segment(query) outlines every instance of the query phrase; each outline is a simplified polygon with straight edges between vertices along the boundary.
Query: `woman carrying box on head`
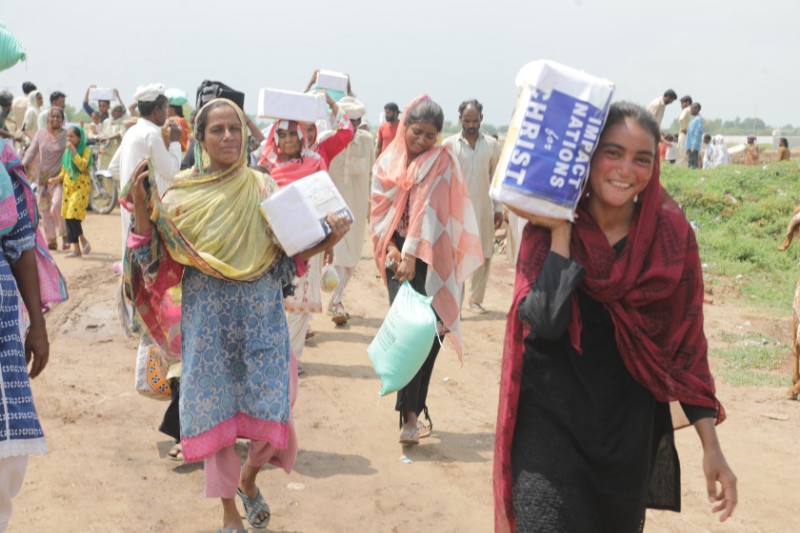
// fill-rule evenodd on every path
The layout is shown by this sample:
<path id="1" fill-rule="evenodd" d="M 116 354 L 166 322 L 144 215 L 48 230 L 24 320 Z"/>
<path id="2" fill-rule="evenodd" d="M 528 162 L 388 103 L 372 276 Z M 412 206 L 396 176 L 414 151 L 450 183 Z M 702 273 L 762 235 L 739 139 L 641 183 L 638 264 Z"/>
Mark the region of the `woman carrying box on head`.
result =
<path id="1" fill-rule="evenodd" d="M 303 123 L 301 124 L 304 130 L 306 137 L 308 149 L 319 154 L 327 167 L 329 167 L 331 162 L 338 154 L 342 152 L 353 139 L 355 132 L 352 124 L 346 114 L 341 110 L 336 102 L 325 92 L 326 99 L 331 111 L 333 118 L 333 128 L 326 132 L 322 132 L 323 137 L 321 139 L 317 124 L 313 122 Z"/>
<path id="2" fill-rule="evenodd" d="M 394 299 L 402 283 L 407 280 L 416 291 L 433 297 L 432 306 L 441 324 L 440 333 L 448 332 L 460 359 L 462 354 L 459 310 L 461 283 L 484 261 L 474 210 L 457 161 L 449 147 L 434 145 L 443 126 L 444 116 L 441 107 L 424 95 L 413 101 L 405 111 L 395 139 L 376 161 L 371 198 L 371 214 L 374 255 L 377 266 L 387 284 L 391 303 Z M 435 338 L 426 361 L 411 382 L 398 392 L 396 409 L 400 414 L 400 443 L 410 445 L 417 444 L 420 438 L 430 435 L 432 425 L 426 401 L 433 366 L 440 347 L 440 341 Z M 429 423 L 426 427 L 418 418 L 423 411 Z"/>
<path id="3" fill-rule="evenodd" d="M 288 120 L 279 120 L 272 127 L 267 137 L 266 142 L 259 164 L 268 171 L 280 188 L 317 172 L 327 170 L 327 164 L 318 153 L 310 151 L 300 122 Z M 312 314 L 322 312 L 322 301 L 320 284 L 322 265 L 332 262 L 333 246 L 324 248 L 324 254 L 318 254 L 310 258 L 307 271 L 294 282 L 296 289 L 294 295 L 286 299 L 285 305 L 289 327 L 291 347 L 296 359 L 301 357 Z M 339 118 L 344 120 L 352 133 L 352 127 L 346 117 L 339 113 Z"/>
<path id="4" fill-rule="evenodd" d="M 494 467 L 496 532 L 595 531 L 632 532 L 644 529 L 645 507 L 679 510 L 681 493 L 669 401 L 679 401 L 703 444 L 708 496 L 721 520 L 728 519 L 737 502 L 736 478 L 725 461 L 714 426 L 725 418 L 724 410 L 716 398 L 707 358 L 707 345 L 703 330 L 703 284 L 696 238 L 680 208 L 660 186 L 657 155 L 658 123 L 640 106 L 623 102 L 613 104 L 591 163 L 587 189 L 577 209 L 575 223 L 518 212 L 529 220 L 521 244 L 513 302 L 508 319 L 501 382 Z"/>
<path id="5" fill-rule="evenodd" d="M 141 316 L 154 340 L 173 358 L 180 357 L 183 363 L 180 394 L 180 419 L 183 454 L 187 462 L 205 460 L 205 495 L 222 499 L 224 532 L 245 530 L 234 499 L 237 495 L 242 499 L 247 520 L 253 528 L 266 528 L 271 512 L 255 483 L 259 469 L 268 462 L 290 472 L 295 460 L 297 445 L 290 409 L 296 394 L 296 362 L 291 356 L 282 298 L 292 290 L 291 282 L 298 267 L 303 268 L 307 259 L 334 244 L 345 234 L 347 225 L 328 215 L 333 232 L 324 242 L 292 259 L 285 256 L 274 240 L 258 204 L 278 188 L 268 176 L 247 167 L 244 141 L 246 129 L 243 113 L 230 100 L 220 99 L 207 103 L 198 114 L 195 129 L 197 144 L 196 166 L 177 175 L 160 200 L 150 192 L 147 167 L 141 163 L 134 173 L 126 203 L 133 203 L 135 225 L 129 237 L 126 258 L 126 278 Z M 248 461 L 242 467 L 234 447 L 237 437 L 251 439 Z M 173 303 L 169 289 L 180 284 L 182 293 L 180 304 Z"/>

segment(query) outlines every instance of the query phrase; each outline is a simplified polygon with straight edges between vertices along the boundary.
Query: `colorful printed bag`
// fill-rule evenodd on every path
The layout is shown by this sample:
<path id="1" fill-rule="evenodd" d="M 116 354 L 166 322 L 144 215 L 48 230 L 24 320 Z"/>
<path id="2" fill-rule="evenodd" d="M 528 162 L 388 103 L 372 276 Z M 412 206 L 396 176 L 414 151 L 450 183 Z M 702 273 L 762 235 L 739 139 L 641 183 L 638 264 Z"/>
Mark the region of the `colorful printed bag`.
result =
<path id="1" fill-rule="evenodd" d="M 137 392 L 151 399 L 164 400 L 170 400 L 171 388 L 167 377 L 168 367 L 163 359 L 161 349 L 146 334 L 141 340 L 137 354 L 135 374 L 135 387 Z"/>

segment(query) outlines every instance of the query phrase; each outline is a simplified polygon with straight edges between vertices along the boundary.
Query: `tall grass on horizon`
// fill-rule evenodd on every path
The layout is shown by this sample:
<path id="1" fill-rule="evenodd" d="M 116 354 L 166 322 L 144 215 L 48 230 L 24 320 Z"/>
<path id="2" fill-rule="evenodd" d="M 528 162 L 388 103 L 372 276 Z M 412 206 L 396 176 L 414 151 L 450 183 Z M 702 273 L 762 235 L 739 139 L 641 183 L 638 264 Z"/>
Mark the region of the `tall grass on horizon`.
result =
<path id="1" fill-rule="evenodd" d="M 741 303 L 785 310 L 791 309 L 795 286 L 800 276 L 800 242 L 795 243 L 785 252 L 779 252 L 778 247 L 784 238 L 787 224 L 796 206 L 800 204 L 800 164 L 789 161 L 754 167 L 742 166 L 730 166 L 707 170 L 690 170 L 666 164 L 661 168 L 661 183 L 675 200 L 684 208 L 687 217 L 695 227 L 707 285 L 735 290 L 743 299 Z"/>

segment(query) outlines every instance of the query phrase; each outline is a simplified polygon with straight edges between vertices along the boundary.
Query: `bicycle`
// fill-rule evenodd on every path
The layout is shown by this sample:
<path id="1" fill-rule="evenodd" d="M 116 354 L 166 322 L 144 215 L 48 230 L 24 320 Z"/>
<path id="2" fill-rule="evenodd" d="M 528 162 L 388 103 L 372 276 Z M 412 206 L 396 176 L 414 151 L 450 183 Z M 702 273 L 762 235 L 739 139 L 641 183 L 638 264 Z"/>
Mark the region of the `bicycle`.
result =
<path id="1" fill-rule="evenodd" d="M 92 143 L 88 143 L 92 149 L 93 164 L 90 171 L 91 184 L 91 188 L 89 200 L 89 205 L 93 212 L 100 214 L 107 214 L 111 212 L 117 204 L 118 196 L 118 186 L 116 180 L 108 170 L 98 169 L 97 164 L 100 146 L 96 142 Z"/>

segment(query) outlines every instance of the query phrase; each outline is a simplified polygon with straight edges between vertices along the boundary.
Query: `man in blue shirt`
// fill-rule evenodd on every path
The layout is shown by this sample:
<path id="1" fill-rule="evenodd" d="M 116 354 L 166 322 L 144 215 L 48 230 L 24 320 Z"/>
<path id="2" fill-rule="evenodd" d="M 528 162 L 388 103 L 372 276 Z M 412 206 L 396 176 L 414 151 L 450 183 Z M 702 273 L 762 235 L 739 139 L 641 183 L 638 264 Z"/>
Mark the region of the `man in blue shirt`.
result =
<path id="1" fill-rule="evenodd" d="M 691 120 L 688 127 L 686 145 L 688 160 L 688 164 L 689 168 L 699 168 L 698 161 L 704 130 L 703 125 L 703 120 L 699 113 L 701 108 L 701 104 L 695 101 L 691 106 Z"/>

